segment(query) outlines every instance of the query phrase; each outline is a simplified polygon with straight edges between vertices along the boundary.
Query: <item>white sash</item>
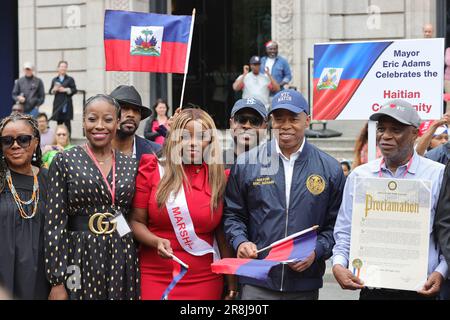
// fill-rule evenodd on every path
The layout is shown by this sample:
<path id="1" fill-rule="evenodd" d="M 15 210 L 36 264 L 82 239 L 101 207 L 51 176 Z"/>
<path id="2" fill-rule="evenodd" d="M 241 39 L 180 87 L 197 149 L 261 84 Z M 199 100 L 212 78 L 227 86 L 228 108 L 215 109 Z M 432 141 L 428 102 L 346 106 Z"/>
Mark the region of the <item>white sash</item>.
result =
<path id="1" fill-rule="evenodd" d="M 177 195 L 171 194 L 168 199 L 166 206 L 172 226 L 178 241 L 185 251 L 195 256 L 202 256 L 209 253 L 213 253 L 213 261 L 220 260 L 220 255 L 215 236 L 213 248 L 209 243 L 198 237 L 195 231 L 187 203 L 183 184 L 181 188 Z M 164 174 L 164 169 L 159 163 L 158 165 L 161 181 Z"/>

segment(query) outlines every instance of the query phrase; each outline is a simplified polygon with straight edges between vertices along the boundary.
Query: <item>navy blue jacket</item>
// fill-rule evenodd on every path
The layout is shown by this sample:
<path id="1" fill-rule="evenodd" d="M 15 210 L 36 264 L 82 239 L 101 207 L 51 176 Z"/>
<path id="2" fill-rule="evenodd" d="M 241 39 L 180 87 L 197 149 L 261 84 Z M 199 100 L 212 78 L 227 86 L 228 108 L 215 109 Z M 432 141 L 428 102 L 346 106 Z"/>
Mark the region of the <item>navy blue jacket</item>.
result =
<path id="1" fill-rule="evenodd" d="M 447 143 L 442 145 L 432 150 L 431 150 L 425 154 L 425 157 L 436 162 L 443 163 L 441 164 L 447 165 L 450 159 L 450 142 Z"/>
<path id="2" fill-rule="evenodd" d="M 265 282 L 253 279 L 241 277 L 239 282 L 267 288 L 272 290 L 289 292 L 317 290 L 323 286 L 323 277 L 325 270 L 325 260 L 331 257 L 334 244 L 333 231 L 335 222 L 341 202 L 345 179 L 341 166 L 338 161 L 309 143 L 305 142 L 304 149 L 295 163 L 292 181 L 289 206 L 286 205 L 285 178 L 282 160 L 276 151 L 275 141 L 271 141 L 256 148 L 238 158 L 237 162 L 231 170 L 226 190 L 224 212 L 224 229 L 227 239 L 236 251 L 242 242 L 251 241 L 260 249 L 272 243 L 285 237 L 316 225 L 320 226 L 316 248 L 316 259 L 310 268 L 301 273 L 295 272 L 286 265 L 274 267 L 269 274 L 269 280 Z M 318 190 L 310 192 L 306 183 L 315 178 L 324 182 L 325 186 L 321 193 L 320 183 Z M 264 259 L 267 251 L 258 257 Z"/>
<path id="3" fill-rule="evenodd" d="M 161 150 L 162 146 L 158 144 L 151 141 L 145 139 L 137 135 L 135 136 L 136 146 L 136 160 L 139 162 L 143 154 L 156 154 Z"/>

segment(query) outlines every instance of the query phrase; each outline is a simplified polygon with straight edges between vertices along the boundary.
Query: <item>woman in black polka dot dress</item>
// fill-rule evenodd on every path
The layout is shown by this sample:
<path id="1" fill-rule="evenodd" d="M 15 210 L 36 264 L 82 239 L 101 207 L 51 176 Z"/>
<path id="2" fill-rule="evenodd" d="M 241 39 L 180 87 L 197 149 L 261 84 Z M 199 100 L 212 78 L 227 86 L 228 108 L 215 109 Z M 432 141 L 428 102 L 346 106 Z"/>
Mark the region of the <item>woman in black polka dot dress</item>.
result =
<path id="1" fill-rule="evenodd" d="M 56 156 L 49 170 L 49 197 L 46 220 L 46 250 L 45 254 L 47 275 L 53 287 L 49 298 L 55 300 L 72 299 L 139 299 L 139 275 L 137 254 L 132 234 L 119 234 L 119 223 L 114 221 L 112 216 L 121 213 L 127 219 L 134 192 L 134 181 L 138 164 L 132 159 L 112 149 L 111 142 L 117 129 L 119 108 L 116 102 L 108 96 L 99 95 L 90 99 L 86 104 L 83 124 L 88 142 Z"/>

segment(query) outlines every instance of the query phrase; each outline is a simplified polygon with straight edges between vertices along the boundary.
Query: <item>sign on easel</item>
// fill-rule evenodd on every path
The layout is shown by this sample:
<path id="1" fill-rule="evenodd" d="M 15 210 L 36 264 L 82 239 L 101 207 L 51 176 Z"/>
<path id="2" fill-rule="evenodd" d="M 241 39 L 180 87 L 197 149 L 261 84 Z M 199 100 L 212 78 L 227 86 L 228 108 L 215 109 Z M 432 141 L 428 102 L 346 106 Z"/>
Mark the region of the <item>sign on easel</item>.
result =
<path id="1" fill-rule="evenodd" d="M 442 113 L 443 97 L 444 47 L 444 39 L 420 39 L 412 40 L 318 44 L 314 48 L 315 54 L 313 120 L 366 120 L 374 113 L 378 111 L 383 104 L 390 100 L 402 99 L 414 104 L 422 120 L 439 119 Z"/>
<path id="2" fill-rule="evenodd" d="M 431 120 L 440 119 L 443 111 L 444 59 L 445 39 L 417 39 L 410 40 L 334 43 L 316 44 L 314 48 L 314 59 L 315 63 L 312 116 L 312 120 L 368 120 L 370 116 L 378 111 L 388 101 L 398 99 L 406 100 L 416 108 L 422 120 Z M 370 137 L 374 134 L 369 131 Z M 371 124 L 372 131 L 375 126 Z"/>

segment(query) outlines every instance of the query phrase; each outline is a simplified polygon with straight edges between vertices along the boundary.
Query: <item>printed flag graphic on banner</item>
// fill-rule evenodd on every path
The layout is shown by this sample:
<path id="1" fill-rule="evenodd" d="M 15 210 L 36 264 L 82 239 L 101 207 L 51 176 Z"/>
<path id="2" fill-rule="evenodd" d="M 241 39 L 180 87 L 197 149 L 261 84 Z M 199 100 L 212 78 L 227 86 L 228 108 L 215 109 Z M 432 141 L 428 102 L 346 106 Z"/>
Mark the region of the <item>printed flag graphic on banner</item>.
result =
<path id="1" fill-rule="evenodd" d="M 360 43 L 320 44 L 315 46 L 314 53 L 314 73 L 313 120 L 334 120 L 338 117 L 349 102 L 374 64 L 382 54 L 393 42 L 373 42 L 371 43 Z"/>
<path id="2" fill-rule="evenodd" d="M 192 16 L 181 16 L 111 10 L 105 10 L 104 41 L 107 71 L 134 71 L 143 72 L 176 73 L 184 74 L 186 69 L 186 63 L 188 56 L 190 35 Z"/>
<path id="3" fill-rule="evenodd" d="M 259 252 L 269 249 L 271 250 L 263 260 L 249 259 L 223 259 L 212 264 L 212 272 L 220 274 L 232 274 L 262 280 L 267 280 L 271 268 L 279 264 L 293 262 L 302 261 L 309 257 L 316 248 L 317 234 L 317 227 L 315 227 L 295 234 L 274 243 L 267 248 L 260 250 Z"/>

